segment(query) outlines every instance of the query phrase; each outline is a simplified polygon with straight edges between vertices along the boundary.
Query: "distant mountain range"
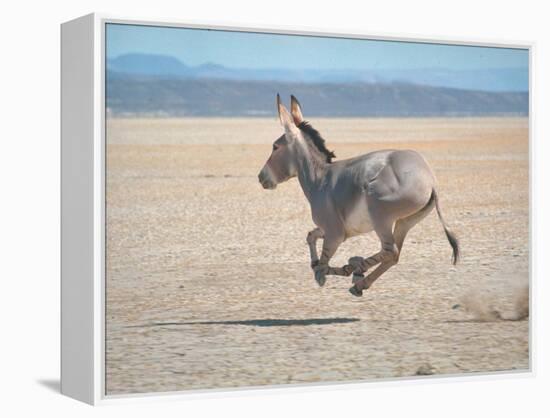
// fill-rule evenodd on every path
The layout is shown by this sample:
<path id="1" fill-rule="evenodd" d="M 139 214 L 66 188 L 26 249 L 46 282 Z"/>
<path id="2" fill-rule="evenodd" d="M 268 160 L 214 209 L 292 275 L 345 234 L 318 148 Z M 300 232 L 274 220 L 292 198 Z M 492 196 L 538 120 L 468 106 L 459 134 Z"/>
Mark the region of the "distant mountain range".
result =
<path id="1" fill-rule="evenodd" d="M 273 81 L 299 83 L 406 83 L 471 90 L 507 92 L 528 92 L 529 76 L 527 69 L 517 68 L 509 68 L 474 70 L 453 70 L 433 68 L 405 70 L 401 69 L 388 69 L 378 70 L 372 69 L 358 70 L 354 69 L 322 70 L 310 69 L 306 70 L 272 69 L 249 69 L 229 68 L 213 63 L 209 63 L 197 66 L 188 66 L 172 56 L 147 54 L 126 54 L 107 60 L 107 67 L 108 71 L 127 74 L 175 78 L 210 79 L 217 79 L 247 81 Z"/>
<path id="2" fill-rule="evenodd" d="M 481 82 L 484 76 L 480 73 L 477 77 L 440 70 L 429 72 L 401 71 L 403 80 L 393 77 L 400 73 L 386 71 L 378 75 L 353 70 L 347 71 L 311 71 L 230 69 L 213 63 L 191 67 L 172 57 L 158 55 L 128 54 L 107 61 L 107 107 L 111 115 L 142 116 L 266 116 L 275 115 L 274 97 L 278 92 L 285 97 L 295 94 L 307 108 L 307 114 L 313 116 L 352 117 L 375 116 L 458 116 L 481 115 L 528 115 L 529 103 L 528 93 L 520 90 L 521 78 L 513 69 L 484 74 L 492 90 L 469 87 Z M 517 86 L 520 91 L 498 91 L 498 84 L 502 85 L 505 71 L 510 71 L 512 81 L 517 76 Z M 423 76 L 426 83 L 418 82 Z"/>

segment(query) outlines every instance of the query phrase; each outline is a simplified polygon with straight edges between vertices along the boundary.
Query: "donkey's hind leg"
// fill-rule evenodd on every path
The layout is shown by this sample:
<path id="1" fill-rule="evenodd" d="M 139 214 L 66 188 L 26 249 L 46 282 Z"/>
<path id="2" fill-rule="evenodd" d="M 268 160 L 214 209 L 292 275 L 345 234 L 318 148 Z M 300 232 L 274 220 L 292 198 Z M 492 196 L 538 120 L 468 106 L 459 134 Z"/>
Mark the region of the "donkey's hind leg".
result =
<path id="1" fill-rule="evenodd" d="M 365 278 L 354 283 L 354 286 L 349 290 L 354 296 L 362 296 L 362 290 L 368 289 L 380 276 L 393 266 L 398 263 L 405 238 L 410 229 L 422 220 L 430 213 L 434 206 L 434 202 L 432 198 L 426 205 L 426 206 L 416 213 L 405 218 L 400 219 L 396 221 L 393 236 L 395 244 L 397 248 L 397 257 L 390 258 L 383 262 Z"/>
<path id="2" fill-rule="evenodd" d="M 366 277 L 367 278 L 362 277 L 354 281 L 354 286 L 349 290 L 354 296 L 362 296 L 362 291 L 367 289 L 385 272 L 398 263 L 402 246 L 407 233 L 414 224 L 411 225 L 403 219 L 396 222 L 394 233 L 394 239 L 397 250 L 396 256 L 390 257 L 384 261 L 381 262 L 379 266 Z"/>
<path id="3" fill-rule="evenodd" d="M 366 285 L 366 279 L 363 274 L 374 266 L 381 264 L 378 268 L 370 274 L 374 275 L 377 271 L 379 276 L 389 268 L 396 263 L 399 255 L 399 250 L 394 238 L 393 231 L 393 222 L 389 219 L 384 219 L 384 221 L 375 224 L 375 230 L 381 242 L 381 250 L 375 254 L 367 258 L 357 257 L 353 257 L 349 259 L 348 263 L 354 267 L 353 280 L 354 286 L 350 287 L 350 292 L 356 296 L 362 296 L 362 290 L 368 288 Z"/>

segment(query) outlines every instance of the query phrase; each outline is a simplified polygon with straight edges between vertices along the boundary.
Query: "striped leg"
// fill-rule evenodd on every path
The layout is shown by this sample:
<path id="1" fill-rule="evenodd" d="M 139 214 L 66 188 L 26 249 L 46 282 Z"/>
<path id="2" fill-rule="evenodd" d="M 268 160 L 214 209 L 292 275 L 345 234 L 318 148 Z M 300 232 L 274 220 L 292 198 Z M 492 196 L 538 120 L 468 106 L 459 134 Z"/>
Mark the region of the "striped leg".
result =
<path id="1" fill-rule="evenodd" d="M 339 267 L 333 267 L 328 265 L 328 261 L 332 256 L 340 243 L 334 249 L 332 245 L 323 246 L 323 253 L 327 259 L 326 265 L 322 265 L 318 257 L 316 244 L 319 238 L 324 238 L 324 234 L 320 228 L 316 228 L 308 233 L 307 240 L 310 252 L 311 262 L 311 267 L 315 272 L 319 271 L 315 276 L 319 278 L 318 282 L 321 287 L 326 279 L 322 275 L 328 275 L 349 276 L 352 272 L 349 266 Z M 333 253 L 330 254 L 332 248 Z"/>
<path id="2" fill-rule="evenodd" d="M 332 234 L 326 234 L 323 242 L 323 246 L 320 259 L 314 267 L 315 279 L 319 286 L 323 286 L 326 281 L 326 275 L 346 275 L 345 268 L 334 268 L 328 265 L 330 260 L 340 245 L 344 240 L 343 236 Z"/>
<path id="3" fill-rule="evenodd" d="M 407 234 L 410 230 L 413 227 L 422 220 L 430 213 L 434 206 L 433 200 L 430 200 L 424 208 L 418 212 L 408 217 L 398 220 L 395 224 L 393 235 L 394 244 L 397 251 L 391 256 L 382 261 L 380 265 L 365 278 L 359 278 L 350 289 L 351 293 L 356 296 L 362 296 L 362 291 L 367 289 L 384 273 L 393 266 L 398 263 L 402 248 Z M 364 263 L 369 264 L 366 259 Z"/>
<path id="4" fill-rule="evenodd" d="M 372 278 L 377 274 L 376 278 L 392 266 L 396 264 L 399 254 L 399 250 L 394 238 L 392 231 L 393 227 L 392 222 L 386 222 L 374 228 L 381 242 L 381 250 L 377 253 L 367 258 L 357 257 L 353 257 L 347 262 L 355 268 L 353 275 L 353 281 L 354 285 L 350 288 L 350 292 L 356 296 L 361 296 L 363 290 L 368 288 L 367 283 L 368 278 L 364 278 L 364 273 L 376 265 L 381 264 L 368 276 Z"/>

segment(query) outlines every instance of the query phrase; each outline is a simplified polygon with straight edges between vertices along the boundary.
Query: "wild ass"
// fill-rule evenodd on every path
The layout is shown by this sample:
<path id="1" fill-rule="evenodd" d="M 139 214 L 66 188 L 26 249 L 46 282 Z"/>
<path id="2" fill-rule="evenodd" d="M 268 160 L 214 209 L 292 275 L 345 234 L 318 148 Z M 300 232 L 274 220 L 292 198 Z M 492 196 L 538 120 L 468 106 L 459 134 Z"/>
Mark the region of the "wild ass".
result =
<path id="1" fill-rule="evenodd" d="M 291 113 L 286 109 L 277 94 L 277 104 L 280 121 L 285 131 L 273 144 L 272 153 L 259 174 L 259 180 L 264 189 L 275 189 L 277 185 L 296 176 L 311 206 L 312 218 L 317 227 L 308 233 L 307 238 L 315 280 L 321 286 L 325 285 L 326 275 L 348 276 L 353 273 L 353 285 L 349 290 L 354 296 L 360 296 L 385 272 L 397 263 L 406 236 L 409 230 L 429 214 L 435 206 L 447 238 L 453 250 L 452 263 L 456 264 L 459 257 L 459 242 L 443 219 L 438 202 L 435 177 L 425 159 L 414 150 L 380 150 L 342 161 L 333 161 L 335 154 L 326 148 L 324 139 L 303 117 L 301 107 L 297 99 L 291 95 Z M 344 267 L 331 267 L 329 262 L 341 243 L 348 238 L 375 230 L 381 244 L 381 250 L 369 257 L 352 257 Z M 317 254 L 316 241 L 323 237 L 321 257 Z M 366 277 L 363 273 L 377 265 L 379 266 Z"/>

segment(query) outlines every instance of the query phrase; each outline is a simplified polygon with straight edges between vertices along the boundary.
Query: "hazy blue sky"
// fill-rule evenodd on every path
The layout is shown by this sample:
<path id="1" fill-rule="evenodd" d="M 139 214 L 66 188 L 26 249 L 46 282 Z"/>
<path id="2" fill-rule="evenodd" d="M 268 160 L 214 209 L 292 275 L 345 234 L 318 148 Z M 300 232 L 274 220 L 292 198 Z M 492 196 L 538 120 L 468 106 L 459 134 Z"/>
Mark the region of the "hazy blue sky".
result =
<path id="1" fill-rule="evenodd" d="M 402 69 L 441 68 L 457 70 L 468 69 L 482 69 L 511 67 L 518 68 L 528 68 L 528 51 L 523 49 L 492 48 L 386 41 L 346 39 L 288 35 L 256 34 L 237 32 L 112 24 L 107 24 L 107 56 L 111 58 L 126 53 L 149 53 L 171 55 L 188 65 L 193 66 L 211 62 L 235 68 L 340 69 Z"/>

